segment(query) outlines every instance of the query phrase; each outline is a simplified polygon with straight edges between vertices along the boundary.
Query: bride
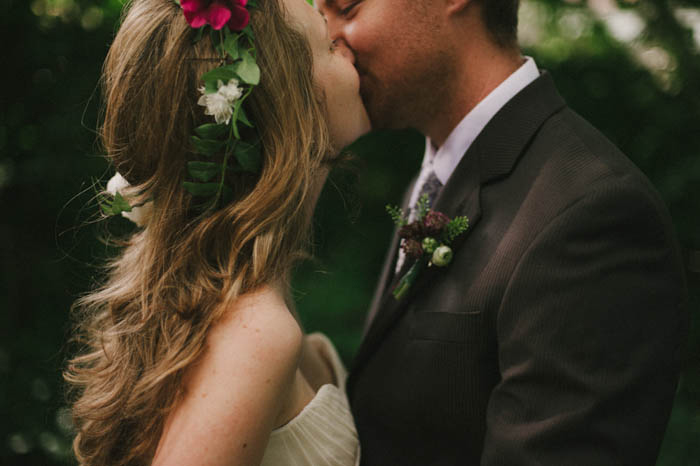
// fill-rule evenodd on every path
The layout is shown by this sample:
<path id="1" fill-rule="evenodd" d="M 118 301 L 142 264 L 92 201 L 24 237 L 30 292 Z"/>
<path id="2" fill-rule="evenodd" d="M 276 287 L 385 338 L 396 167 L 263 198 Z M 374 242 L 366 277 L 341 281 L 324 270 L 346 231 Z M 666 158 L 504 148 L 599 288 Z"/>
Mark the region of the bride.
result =
<path id="1" fill-rule="evenodd" d="M 304 0 L 180 0 L 133 0 L 109 51 L 103 70 L 104 114 L 100 137 L 106 154 L 124 180 L 102 210 L 126 215 L 140 224 L 108 267 L 104 284 L 76 302 L 76 339 L 83 349 L 69 363 L 64 374 L 74 393 L 75 454 L 81 465 L 355 465 L 359 460 L 358 439 L 344 390 L 345 371 L 331 343 L 322 334 L 304 336 L 288 300 L 288 277 L 294 262 L 304 257 L 312 212 L 330 167 L 343 147 L 369 129 L 350 50 L 330 41 L 323 18 Z M 225 73 L 234 68 L 240 79 L 227 80 Z M 225 141 L 208 140 L 225 128 Z M 212 185 L 217 195 L 202 204 Z M 196 184 L 213 176 L 215 182 Z"/>

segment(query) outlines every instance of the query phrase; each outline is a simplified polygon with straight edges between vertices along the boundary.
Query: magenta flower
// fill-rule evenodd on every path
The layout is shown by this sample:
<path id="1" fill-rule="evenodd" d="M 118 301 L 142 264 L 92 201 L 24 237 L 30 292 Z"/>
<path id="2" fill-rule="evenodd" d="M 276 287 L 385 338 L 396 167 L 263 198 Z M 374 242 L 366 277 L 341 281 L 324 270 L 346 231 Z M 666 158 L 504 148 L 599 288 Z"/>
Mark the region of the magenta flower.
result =
<path id="1" fill-rule="evenodd" d="M 215 30 L 220 30 L 226 24 L 231 31 L 240 31 L 246 27 L 249 21 L 249 12 L 245 7 L 248 0 L 181 0 L 180 3 L 187 21 L 193 28 L 199 28 L 208 24 Z"/>

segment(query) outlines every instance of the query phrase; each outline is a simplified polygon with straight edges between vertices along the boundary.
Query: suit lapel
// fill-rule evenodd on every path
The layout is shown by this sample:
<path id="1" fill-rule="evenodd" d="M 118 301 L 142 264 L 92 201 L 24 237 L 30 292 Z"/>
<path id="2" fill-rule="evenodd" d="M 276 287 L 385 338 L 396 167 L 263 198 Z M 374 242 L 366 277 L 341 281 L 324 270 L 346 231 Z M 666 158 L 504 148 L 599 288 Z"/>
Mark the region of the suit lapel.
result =
<path id="1" fill-rule="evenodd" d="M 452 217 L 465 214 L 469 220 L 469 229 L 452 244 L 453 250 L 463 244 L 476 226 L 481 216 L 480 192 L 482 186 L 506 176 L 511 172 L 521 154 L 544 121 L 566 104 L 559 95 L 549 74 L 545 72 L 506 104 L 487 125 L 467 151 L 436 200 L 434 209 Z M 408 293 L 400 302 L 390 293 L 408 266 L 404 266 L 401 272 L 395 276 L 387 288 L 382 284 L 383 295 L 375 297 L 376 301 L 371 310 L 376 311 L 355 358 L 349 382 L 351 386 L 358 372 L 380 343 L 386 333 L 406 310 L 412 299 L 441 274 L 449 273 L 449 268 L 431 267 L 422 271 Z M 399 240 L 395 238 L 391 253 L 396 254 Z M 389 267 L 393 266 L 394 260 L 388 260 Z M 385 273 L 384 282 L 392 275 Z"/>

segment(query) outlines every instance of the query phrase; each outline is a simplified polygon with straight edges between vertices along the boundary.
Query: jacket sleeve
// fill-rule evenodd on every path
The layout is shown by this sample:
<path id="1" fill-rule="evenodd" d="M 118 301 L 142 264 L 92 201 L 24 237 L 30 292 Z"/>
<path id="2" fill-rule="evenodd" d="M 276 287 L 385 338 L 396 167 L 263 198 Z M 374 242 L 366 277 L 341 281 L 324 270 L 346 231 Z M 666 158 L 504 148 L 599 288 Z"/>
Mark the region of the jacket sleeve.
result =
<path id="1" fill-rule="evenodd" d="M 644 186 L 608 183 L 568 206 L 536 236 L 514 269 L 496 319 L 499 364 L 501 379 L 493 391 L 487 407 L 487 428 L 481 466 L 536 466 L 654 465 L 670 413 L 679 374 L 680 354 L 688 330 L 688 316 L 685 306 L 685 281 L 677 244 L 667 213 L 654 194 Z"/>

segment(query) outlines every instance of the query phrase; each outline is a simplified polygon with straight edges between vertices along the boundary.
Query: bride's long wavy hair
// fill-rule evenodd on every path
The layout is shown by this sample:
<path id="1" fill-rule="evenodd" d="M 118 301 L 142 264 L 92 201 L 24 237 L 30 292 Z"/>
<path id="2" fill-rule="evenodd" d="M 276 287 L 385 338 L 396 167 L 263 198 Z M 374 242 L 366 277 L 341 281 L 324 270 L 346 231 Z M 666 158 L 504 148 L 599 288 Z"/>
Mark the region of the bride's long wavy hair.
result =
<path id="1" fill-rule="evenodd" d="M 207 36 L 194 44 L 195 32 L 187 23 L 178 5 L 172 0 L 132 0 L 104 63 L 103 78 L 104 106 L 100 137 L 106 155 L 133 186 L 135 201 L 150 199 L 154 204 L 147 226 L 128 237 L 119 255 L 107 265 L 102 285 L 77 301 L 74 307 L 79 354 L 69 361 L 64 376 L 71 388 L 75 428 L 74 452 L 80 464 L 99 465 L 150 464 L 167 415 L 177 401 L 182 373 L 202 354 L 208 329 L 219 319 L 232 299 L 264 284 L 284 282 L 291 265 L 306 253 L 311 199 L 332 148 L 321 91 L 314 86 L 312 53 L 305 36 L 289 24 L 281 0 L 263 0 L 250 17 L 256 37 L 257 60 L 261 70 L 261 81 L 248 100 L 248 112 L 260 132 L 263 148 L 263 167 L 260 175 L 233 173 L 227 183 L 235 189 L 234 201 L 204 218 L 193 212 L 191 196 L 182 188 L 192 128 L 208 121 L 197 104 L 199 75 L 218 64 L 208 59 L 218 56 Z"/>

